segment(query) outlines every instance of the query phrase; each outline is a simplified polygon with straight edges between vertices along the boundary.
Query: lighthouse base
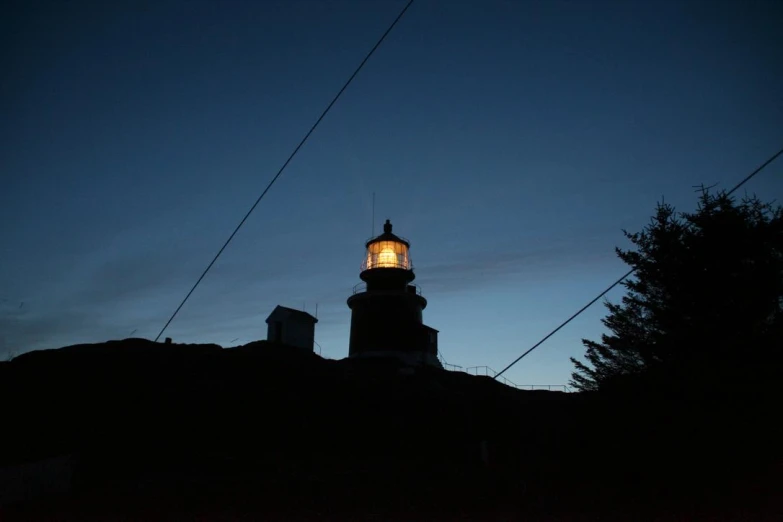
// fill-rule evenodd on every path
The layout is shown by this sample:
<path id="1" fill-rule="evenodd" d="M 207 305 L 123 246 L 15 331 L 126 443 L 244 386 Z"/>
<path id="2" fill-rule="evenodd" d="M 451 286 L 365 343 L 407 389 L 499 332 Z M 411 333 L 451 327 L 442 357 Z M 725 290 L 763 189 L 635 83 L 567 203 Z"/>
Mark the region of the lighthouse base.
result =
<path id="1" fill-rule="evenodd" d="M 437 356 L 429 353 L 421 352 L 406 352 L 389 350 L 387 351 L 366 351 L 349 355 L 349 359 L 394 359 L 408 366 L 428 366 L 443 369 L 443 367 Z"/>

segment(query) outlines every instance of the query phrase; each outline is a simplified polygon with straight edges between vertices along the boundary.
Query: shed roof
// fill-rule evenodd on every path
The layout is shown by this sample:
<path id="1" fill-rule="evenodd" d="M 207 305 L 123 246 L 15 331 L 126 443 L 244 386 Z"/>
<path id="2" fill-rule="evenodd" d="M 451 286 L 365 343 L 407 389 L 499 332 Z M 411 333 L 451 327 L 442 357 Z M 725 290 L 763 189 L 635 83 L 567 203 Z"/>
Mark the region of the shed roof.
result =
<path id="1" fill-rule="evenodd" d="M 318 322 L 317 318 L 306 312 L 278 305 L 277 305 L 266 320 L 267 323 L 274 321 L 285 321 L 290 318 L 303 319 L 310 321 L 314 324 Z"/>

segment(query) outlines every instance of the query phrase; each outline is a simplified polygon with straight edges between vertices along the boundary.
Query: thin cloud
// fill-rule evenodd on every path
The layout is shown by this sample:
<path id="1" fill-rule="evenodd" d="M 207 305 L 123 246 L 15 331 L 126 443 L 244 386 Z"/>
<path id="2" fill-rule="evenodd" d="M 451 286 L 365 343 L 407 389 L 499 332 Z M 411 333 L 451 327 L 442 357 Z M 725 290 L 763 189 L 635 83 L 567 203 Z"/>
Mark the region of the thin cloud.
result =
<path id="1" fill-rule="evenodd" d="M 89 275 L 82 288 L 73 298 L 81 304 L 95 305 L 112 303 L 140 297 L 153 292 L 159 292 L 168 288 L 173 289 L 178 287 L 180 282 L 185 282 L 184 274 L 176 269 L 179 260 L 170 258 L 154 257 L 136 254 L 125 256 L 121 258 L 108 260 Z"/>
<path id="2" fill-rule="evenodd" d="M 563 242 L 542 248 L 514 251 L 471 253 L 462 254 L 459 261 L 417 266 L 417 273 L 421 274 L 417 281 L 430 293 L 453 292 L 483 285 L 508 276 L 522 276 L 534 279 L 553 276 L 559 272 L 579 266 L 583 266 L 615 257 L 612 248 L 605 248 L 597 243 L 584 245 Z"/>
<path id="3" fill-rule="evenodd" d="M 10 354 L 17 355 L 24 352 L 40 349 L 56 348 L 66 344 L 73 344 L 85 342 L 98 342 L 112 337 L 113 327 L 99 318 L 93 313 L 83 310 L 58 310 L 38 312 L 34 311 L 19 315 L 3 314 L 0 318 L 0 331 L 4 332 L 0 342 L 0 358 L 5 358 Z"/>

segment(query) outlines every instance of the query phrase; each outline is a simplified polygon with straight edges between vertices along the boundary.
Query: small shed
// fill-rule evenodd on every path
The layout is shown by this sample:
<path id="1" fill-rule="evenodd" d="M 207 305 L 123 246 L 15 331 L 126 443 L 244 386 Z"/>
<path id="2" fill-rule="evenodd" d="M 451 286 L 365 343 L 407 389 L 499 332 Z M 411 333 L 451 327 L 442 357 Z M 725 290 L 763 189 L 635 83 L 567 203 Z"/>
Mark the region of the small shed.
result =
<path id="1" fill-rule="evenodd" d="M 302 348 L 310 351 L 314 351 L 314 335 L 315 325 L 319 320 L 307 312 L 278 305 L 272 312 L 266 320 L 268 326 L 267 341 Z"/>

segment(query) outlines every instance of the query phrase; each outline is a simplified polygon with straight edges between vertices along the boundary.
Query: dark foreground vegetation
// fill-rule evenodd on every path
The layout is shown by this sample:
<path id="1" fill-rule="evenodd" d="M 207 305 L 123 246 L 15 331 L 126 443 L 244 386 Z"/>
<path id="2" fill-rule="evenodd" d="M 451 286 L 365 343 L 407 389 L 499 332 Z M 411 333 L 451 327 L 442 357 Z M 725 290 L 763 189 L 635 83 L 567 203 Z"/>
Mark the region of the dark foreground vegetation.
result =
<path id="1" fill-rule="evenodd" d="M 0 366 L 0 387 L 4 398 L 2 461 L 3 467 L 59 456 L 69 456 L 73 473 L 67 491 L 9 503 L 2 508 L 3 520 L 515 520 L 775 520 L 780 511 L 781 467 L 775 368 L 768 369 L 769 379 L 679 390 L 660 385 L 576 394 L 515 390 L 484 377 L 422 369 L 412 373 L 389 362 L 332 361 L 261 342 L 234 349 L 200 345 L 161 345 L 136 338 L 123 341 L 28 353 Z"/>

